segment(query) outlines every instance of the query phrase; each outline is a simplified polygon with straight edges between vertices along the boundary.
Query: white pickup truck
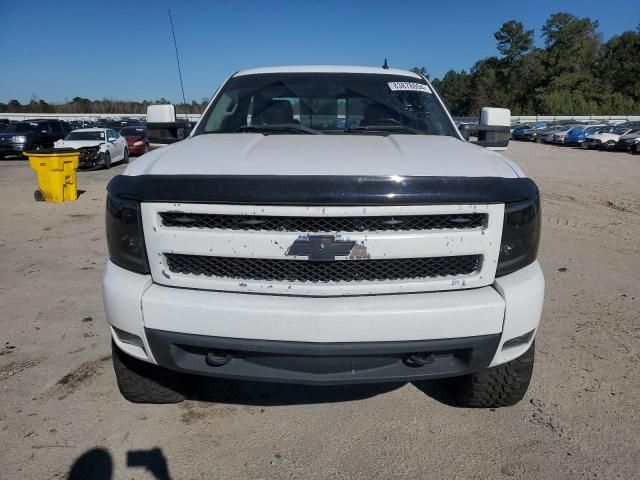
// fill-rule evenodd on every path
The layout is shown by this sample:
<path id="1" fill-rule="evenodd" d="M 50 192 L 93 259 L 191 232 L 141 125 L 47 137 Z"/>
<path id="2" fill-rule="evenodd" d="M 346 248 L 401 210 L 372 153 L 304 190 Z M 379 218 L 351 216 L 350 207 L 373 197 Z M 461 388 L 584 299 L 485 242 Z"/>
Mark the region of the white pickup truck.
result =
<path id="1" fill-rule="evenodd" d="M 543 305 L 544 277 L 536 259 L 540 235 L 540 206 L 537 186 L 510 159 L 468 141 L 467 126 L 457 129 L 436 91 L 423 76 L 404 70 L 361 67 L 311 66 L 252 69 L 233 74 L 216 93 L 188 139 L 144 155 L 109 183 L 106 216 L 109 257 L 103 281 L 105 309 L 113 340 L 113 361 L 120 393 L 131 402 L 176 402 L 182 400 L 181 373 L 232 379 L 324 385 L 365 382 L 414 381 L 445 379 L 461 406 L 496 407 L 516 404 L 526 393 L 534 364 L 534 341 Z M 508 117 L 499 126 L 476 126 L 484 146 L 504 147 L 508 141 Z M 484 119 L 502 111 L 484 110 Z"/>

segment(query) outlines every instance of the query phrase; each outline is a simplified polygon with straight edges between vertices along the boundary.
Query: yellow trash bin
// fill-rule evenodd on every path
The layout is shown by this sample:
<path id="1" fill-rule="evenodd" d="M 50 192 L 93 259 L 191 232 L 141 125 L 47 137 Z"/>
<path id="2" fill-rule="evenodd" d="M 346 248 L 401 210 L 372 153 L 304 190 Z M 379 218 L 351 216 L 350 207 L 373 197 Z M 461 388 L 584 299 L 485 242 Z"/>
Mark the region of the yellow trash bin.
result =
<path id="1" fill-rule="evenodd" d="M 76 171 L 78 167 L 80 153 L 76 151 L 70 150 L 54 150 L 47 152 L 24 152 L 28 157 L 31 168 L 36 172 L 39 188 L 34 192 L 34 196 L 37 201 L 57 202 L 74 201 L 78 198 L 77 188 Z"/>

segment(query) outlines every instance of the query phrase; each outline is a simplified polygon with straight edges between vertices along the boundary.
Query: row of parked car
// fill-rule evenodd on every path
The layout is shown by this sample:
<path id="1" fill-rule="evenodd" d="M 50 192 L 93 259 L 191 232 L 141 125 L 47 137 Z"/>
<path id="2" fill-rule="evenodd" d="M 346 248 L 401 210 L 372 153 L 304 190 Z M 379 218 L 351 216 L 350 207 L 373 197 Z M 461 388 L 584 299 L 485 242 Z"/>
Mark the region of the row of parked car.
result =
<path id="1" fill-rule="evenodd" d="M 519 140 L 575 146 L 591 149 L 626 151 L 634 153 L 640 153 L 640 121 L 619 121 L 600 123 L 590 121 L 586 122 L 563 122 L 555 123 L 539 122 L 523 124 L 513 124 L 511 130 L 511 137 L 515 140 Z"/>
<path id="2" fill-rule="evenodd" d="M 148 151 L 150 145 L 145 124 L 138 119 L 127 119 L 94 123 L 82 122 L 69 122 L 53 119 L 32 119 L 24 121 L 4 123 L 0 136 L 0 158 L 12 156 L 24 157 L 24 152 L 44 150 L 54 148 L 72 148 L 81 151 L 80 167 L 101 167 L 108 168 L 115 162 L 128 162 L 129 155 L 141 155 Z"/>

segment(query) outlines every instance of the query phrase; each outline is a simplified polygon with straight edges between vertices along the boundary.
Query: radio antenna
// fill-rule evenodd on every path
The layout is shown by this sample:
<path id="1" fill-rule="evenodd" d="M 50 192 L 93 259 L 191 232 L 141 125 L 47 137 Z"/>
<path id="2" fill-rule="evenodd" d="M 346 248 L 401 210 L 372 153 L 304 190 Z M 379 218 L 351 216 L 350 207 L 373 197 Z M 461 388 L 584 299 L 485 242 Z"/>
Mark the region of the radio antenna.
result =
<path id="1" fill-rule="evenodd" d="M 184 90 L 180 63 L 177 45 L 172 17 L 170 8 L 168 10 L 174 45 L 175 51 L 178 70 L 180 83 L 182 94 L 184 108 L 186 109 L 186 100 Z M 186 111 L 185 116 L 186 118 Z"/>

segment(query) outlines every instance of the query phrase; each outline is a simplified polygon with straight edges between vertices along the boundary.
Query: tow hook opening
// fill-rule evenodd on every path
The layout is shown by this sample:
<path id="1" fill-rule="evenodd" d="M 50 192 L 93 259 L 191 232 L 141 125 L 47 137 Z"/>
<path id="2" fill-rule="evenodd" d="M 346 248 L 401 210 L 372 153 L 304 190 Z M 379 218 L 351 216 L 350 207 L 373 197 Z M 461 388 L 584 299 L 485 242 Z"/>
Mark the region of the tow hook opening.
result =
<path id="1" fill-rule="evenodd" d="M 230 362 L 232 358 L 232 353 L 225 351 L 215 350 L 207 353 L 205 359 L 206 363 L 210 366 L 214 367 L 218 367 L 223 366 Z"/>
<path id="2" fill-rule="evenodd" d="M 405 363 L 410 366 L 416 367 L 420 367 L 431 364 L 435 361 L 435 354 L 428 352 L 422 352 L 409 354 L 405 357 Z"/>

